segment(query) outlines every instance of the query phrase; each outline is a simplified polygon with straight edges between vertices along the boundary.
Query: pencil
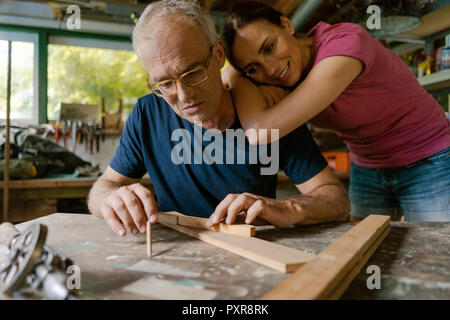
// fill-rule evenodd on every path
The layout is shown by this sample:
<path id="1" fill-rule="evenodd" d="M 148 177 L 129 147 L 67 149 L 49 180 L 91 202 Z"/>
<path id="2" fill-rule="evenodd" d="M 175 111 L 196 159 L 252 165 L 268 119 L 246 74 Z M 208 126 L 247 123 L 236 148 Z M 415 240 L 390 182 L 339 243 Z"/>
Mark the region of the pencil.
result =
<path id="1" fill-rule="evenodd" d="M 152 254 L 152 243 L 151 228 L 151 224 L 149 219 L 147 222 L 146 230 L 147 232 L 147 254 L 148 258 L 151 258 Z"/>

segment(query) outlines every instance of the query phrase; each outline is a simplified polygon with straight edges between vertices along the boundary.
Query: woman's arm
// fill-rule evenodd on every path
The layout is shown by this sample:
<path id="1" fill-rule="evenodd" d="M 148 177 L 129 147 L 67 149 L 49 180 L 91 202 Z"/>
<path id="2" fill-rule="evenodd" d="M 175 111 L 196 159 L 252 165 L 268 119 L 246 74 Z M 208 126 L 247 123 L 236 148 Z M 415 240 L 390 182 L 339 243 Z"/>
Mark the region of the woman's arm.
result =
<path id="1" fill-rule="evenodd" d="M 260 139 L 257 129 L 279 129 L 279 138 L 288 134 L 318 114 L 331 104 L 363 70 L 363 65 L 358 59 L 342 56 L 332 56 L 324 59 L 312 68 L 305 80 L 288 95 L 277 104 L 269 108 L 265 99 L 258 87 L 251 81 L 233 71 L 227 70 L 223 76 L 224 82 L 228 84 L 231 90 L 241 124 L 246 132 L 250 144 L 270 143 L 270 135 L 263 134 Z"/>

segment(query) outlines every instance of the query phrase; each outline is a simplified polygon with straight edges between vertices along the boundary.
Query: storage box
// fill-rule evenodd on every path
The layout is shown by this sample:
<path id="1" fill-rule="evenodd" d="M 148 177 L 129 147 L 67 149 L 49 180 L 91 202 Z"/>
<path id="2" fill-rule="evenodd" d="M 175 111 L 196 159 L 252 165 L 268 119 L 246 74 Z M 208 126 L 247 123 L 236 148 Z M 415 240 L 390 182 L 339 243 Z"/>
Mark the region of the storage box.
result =
<path id="1" fill-rule="evenodd" d="M 333 170 L 338 171 L 349 172 L 350 170 L 350 160 L 348 151 L 325 151 L 327 152 L 322 152 L 323 155 L 328 162 L 329 165 Z"/>

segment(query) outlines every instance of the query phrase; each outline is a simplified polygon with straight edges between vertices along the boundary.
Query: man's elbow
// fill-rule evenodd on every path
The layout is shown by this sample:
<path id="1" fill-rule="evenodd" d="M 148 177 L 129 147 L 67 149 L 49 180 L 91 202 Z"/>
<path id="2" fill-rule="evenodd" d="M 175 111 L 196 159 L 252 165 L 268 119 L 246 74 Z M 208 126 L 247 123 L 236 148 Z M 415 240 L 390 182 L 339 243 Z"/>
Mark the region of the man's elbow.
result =
<path id="1" fill-rule="evenodd" d="M 339 212 L 337 217 L 337 221 L 342 222 L 348 221 L 350 217 L 350 204 L 349 206 L 343 209 Z"/>
<path id="2" fill-rule="evenodd" d="M 349 197 L 347 192 L 343 185 L 339 184 L 341 185 L 336 186 L 339 188 L 337 206 L 338 206 L 337 215 L 337 220 L 340 221 L 348 221 L 350 216 L 351 205 Z"/>

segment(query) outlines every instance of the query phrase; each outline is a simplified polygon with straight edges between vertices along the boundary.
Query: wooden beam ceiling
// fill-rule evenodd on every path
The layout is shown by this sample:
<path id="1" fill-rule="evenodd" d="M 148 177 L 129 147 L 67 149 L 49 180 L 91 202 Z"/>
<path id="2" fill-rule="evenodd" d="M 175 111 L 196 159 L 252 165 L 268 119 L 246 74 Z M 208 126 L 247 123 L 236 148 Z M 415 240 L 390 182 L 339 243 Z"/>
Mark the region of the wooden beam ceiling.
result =
<path id="1" fill-rule="evenodd" d="M 262 2 L 272 7 L 286 15 L 290 17 L 298 6 L 303 0 L 259 0 L 259 2 Z M 225 12 L 232 8 L 235 4 L 246 1 L 248 0 L 215 0 L 210 8 L 212 10 L 217 11 L 221 11 Z"/>

